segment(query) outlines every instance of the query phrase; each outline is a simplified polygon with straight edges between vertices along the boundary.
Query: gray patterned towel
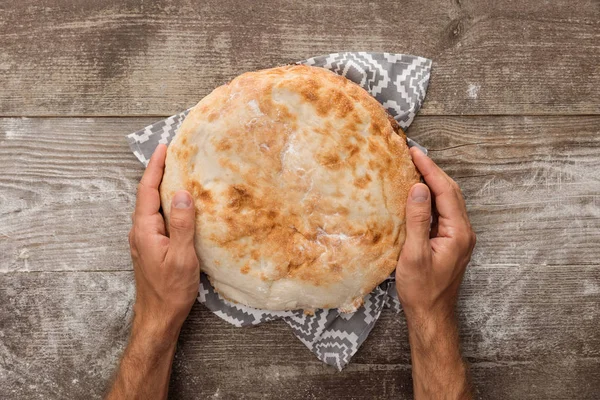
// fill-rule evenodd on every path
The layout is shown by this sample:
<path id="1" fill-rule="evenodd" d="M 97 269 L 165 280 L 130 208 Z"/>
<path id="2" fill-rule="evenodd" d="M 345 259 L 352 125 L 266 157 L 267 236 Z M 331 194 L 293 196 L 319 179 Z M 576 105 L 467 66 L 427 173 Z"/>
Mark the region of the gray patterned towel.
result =
<path id="1" fill-rule="evenodd" d="M 235 304 L 221 298 L 213 289 L 206 276 L 202 273 L 198 300 L 219 317 L 238 327 L 255 325 L 277 319 L 283 319 L 292 329 L 298 338 L 322 361 L 341 370 L 347 364 L 371 331 L 385 306 L 397 312 L 401 311 L 395 288 L 394 278 L 390 277 L 365 297 L 363 306 L 351 314 L 340 313 L 335 309 L 317 309 L 313 315 L 306 315 L 301 311 L 271 312 Z M 297 63 L 326 68 L 351 80 L 363 87 L 380 102 L 406 131 L 424 101 L 431 69 L 431 60 L 420 57 L 400 54 L 357 52 L 343 52 L 310 58 Z M 155 123 L 127 136 L 128 143 L 135 156 L 146 165 L 157 145 L 170 143 L 189 110 Z M 408 146 L 418 146 L 427 151 L 409 138 Z"/>

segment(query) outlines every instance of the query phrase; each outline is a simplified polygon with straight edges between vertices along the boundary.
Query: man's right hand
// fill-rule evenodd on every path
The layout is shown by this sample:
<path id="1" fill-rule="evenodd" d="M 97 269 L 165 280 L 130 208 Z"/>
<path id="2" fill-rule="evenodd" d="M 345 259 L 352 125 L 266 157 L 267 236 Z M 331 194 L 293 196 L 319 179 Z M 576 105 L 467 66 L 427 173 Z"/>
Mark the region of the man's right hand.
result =
<path id="1" fill-rule="evenodd" d="M 415 164 L 423 176 L 427 185 L 419 183 L 412 187 L 407 201 L 406 212 L 406 224 L 407 236 L 400 257 L 396 273 L 397 290 L 407 318 L 417 321 L 423 318 L 450 318 L 453 313 L 460 284 L 467 265 L 470 259 L 476 240 L 468 218 L 464 200 L 458 185 L 429 158 L 414 146 L 410 151 Z M 430 231 L 430 224 L 432 216 L 431 194 L 429 188 L 433 193 L 438 214 L 437 229 Z"/>
<path id="2" fill-rule="evenodd" d="M 416 148 L 410 148 L 413 160 L 428 186 L 418 183 L 412 187 L 408 197 L 406 209 L 406 225 L 407 235 L 396 270 L 396 283 L 400 301 L 404 310 L 408 326 L 412 360 L 415 398 L 470 398 L 465 367 L 460 354 L 456 322 L 454 312 L 460 284 L 475 244 L 475 237 L 468 218 L 464 200 L 458 185 L 428 157 Z M 439 216 L 435 227 L 430 231 L 432 212 L 431 193 Z"/>

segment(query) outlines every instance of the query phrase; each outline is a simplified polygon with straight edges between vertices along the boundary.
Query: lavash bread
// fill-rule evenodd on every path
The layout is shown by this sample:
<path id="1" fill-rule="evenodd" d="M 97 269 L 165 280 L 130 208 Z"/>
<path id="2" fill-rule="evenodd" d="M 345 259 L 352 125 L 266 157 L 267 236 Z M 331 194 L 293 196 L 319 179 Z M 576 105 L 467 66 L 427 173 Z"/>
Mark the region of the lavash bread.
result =
<path id="1" fill-rule="evenodd" d="M 194 198 L 196 210 L 195 246 L 201 265 L 215 289 L 226 299 L 259 309 L 278 310 L 337 308 L 344 312 L 351 312 L 361 305 L 363 297 L 394 271 L 405 236 L 405 205 L 409 188 L 420 179 L 411 159 L 403 132 L 380 104 L 363 89 L 345 78 L 322 68 L 294 65 L 246 73 L 210 93 L 191 110 L 168 149 L 164 175 L 160 190 L 163 211 L 168 222 L 172 198 L 177 190 L 187 189 Z"/>

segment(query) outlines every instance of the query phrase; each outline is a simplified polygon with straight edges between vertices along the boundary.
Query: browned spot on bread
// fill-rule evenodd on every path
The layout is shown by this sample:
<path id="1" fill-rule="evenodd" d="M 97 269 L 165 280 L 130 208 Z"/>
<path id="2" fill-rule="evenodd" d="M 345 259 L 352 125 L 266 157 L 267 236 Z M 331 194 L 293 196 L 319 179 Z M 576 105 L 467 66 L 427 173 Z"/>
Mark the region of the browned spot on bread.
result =
<path id="1" fill-rule="evenodd" d="M 254 100 L 256 100 L 260 109 L 262 113 L 268 116 L 271 121 L 276 121 L 278 117 L 277 112 L 277 104 L 274 103 L 272 98 L 273 84 L 268 84 L 261 87 L 260 91 Z"/>
<path id="2" fill-rule="evenodd" d="M 191 194 L 193 198 L 201 201 L 205 206 L 213 204 L 213 199 L 210 191 L 205 189 L 199 182 L 193 179 L 188 179 L 186 182 L 186 190 Z"/>
<path id="3" fill-rule="evenodd" d="M 341 160 L 337 151 L 333 149 L 333 151 L 325 153 L 320 153 L 316 155 L 316 158 L 320 164 L 328 168 L 333 169 L 339 169 L 341 165 Z"/>
<path id="4" fill-rule="evenodd" d="M 247 189 L 240 185 L 234 185 L 229 188 L 227 196 L 229 197 L 228 207 L 233 209 L 238 210 L 252 206 L 252 196 Z"/>
<path id="5" fill-rule="evenodd" d="M 360 112 L 353 112 L 350 119 L 354 125 L 359 125 L 363 123 L 363 119 L 359 113 Z"/>
<path id="6" fill-rule="evenodd" d="M 335 91 L 330 94 L 331 98 L 331 103 L 330 107 L 332 108 L 335 113 L 336 117 L 341 118 L 346 118 L 353 110 L 354 112 L 354 107 L 353 103 L 349 97 L 343 93 L 339 91 Z"/>
<path id="7" fill-rule="evenodd" d="M 237 165 L 228 158 L 224 157 L 220 157 L 218 160 L 219 164 L 224 167 L 227 168 L 233 172 L 239 173 L 240 169 L 238 165 Z"/>
<path id="8" fill-rule="evenodd" d="M 365 145 L 367 140 L 361 133 L 355 133 L 350 136 L 356 141 L 356 143 L 359 145 Z"/>
<path id="9" fill-rule="evenodd" d="M 230 139 L 227 137 L 226 137 L 221 140 L 217 141 L 215 145 L 215 150 L 223 152 L 224 151 L 231 149 L 232 145 Z"/>
<path id="10" fill-rule="evenodd" d="M 368 140 L 368 150 L 372 153 L 376 154 L 382 151 L 383 150 L 380 145 L 378 141 L 374 138 L 370 137 Z"/>
<path id="11" fill-rule="evenodd" d="M 342 273 L 342 268 L 339 264 L 335 263 L 331 263 L 333 264 L 329 264 L 329 268 L 332 273 L 334 273 L 338 274 Z"/>
<path id="12" fill-rule="evenodd" d="M 360 148 L 357 145 L 349 143 L 351 144 L 345 144 L 345 149 L 348 153 L 348 158 L 350 158 L 356 155 L 360 152 Z"/>
<path id="13" fill-rule="evenodd" d="M 194 144 L 195 145 L 181 146 L 173 146 L 168 149 L 173 152 L 171 153 L 177 161 L 179 163 L 189 172 L 189 168 L 191 159 L 198 153 L 198 146 Z M 183 139 L 187 138 L 183 135 Z"/>
<path id="14" fill-rule="evenodd" d="M 366 187 L 371 180 L 372 180 L 369 174 L 366 174 L 365 176 L 357 178 L 354 181 L 354 185 L 359 188 L 362 189 L 366 188 Z"/>
<path id="15" fill-rule="evenodd" d="M 389 128 L 389 124 L 387 124 L 387 121 L 382 121 L 381 119 L 377 118 L 373 118 L 371 121 L 370 129 L 370 133 L 375 136 L 382 135 L 386 132 L 385 128 Z"/>
<path id="16" fill-rule="evenodd" d="M 391 225 L 388 225 L 384 230 L 384 234 L 387 235 L 391 235 L 393 228 Z"/>
<path id="17" fill-rule="evenodd" d="M 309 78 L 300 83 L 297 84 L 299 91 L 300 95 L 309 103 L 314 103 L 318 101 L 318 97 L 317 92 L 319 88 L 319 85 L 316 80 L 312 78 Z"/>
<path id="18" fill-rule="evenodd" d="M 342 206 L 339 206 L 336 212 L 340 215 L 344 216 L 348 216 L 350 214 L 350 210 L 346 207 Z"/>
<path id="19" fill-rule="evenodd" d="M 288 83 L 290 89 L 298 92 L 305 102 L 313 106 L 317 114 L 322 117 L 327 116 L 334 106 L 331 94 L 324 91 L 322 85 L 314 77 L 310 77 L 300 82 Z"/>
<path id="20" fill-rule="evenodd" d="M 358 133 L 358 131 L 359 123 L 352 122 L 348 122 L 342 129 L 341 132 L 344 136 L 351 137 L 356 134 Z"/>
<path id="21" fill-rule="evenodd" d="M 208 122 L 213 122 L 219 117 L 219 113 L 217 112 L 211 112 L 207 117 Z"/>
<path id="22" fill-rule="evenodd" d="M 310 283 L 315 286 L 320 286 L 327 283 L 329 277 L 321 272 L 313 271 L 312 268 L 306 268 L 306 265 L 299 265 L 291 271 L 288 277 L 302 280 Z"/>
<path id="23" fill-rule="evenodd" d="M 173 152 L 174 155 L 185 163 L 188 161 L 191 155 L 191 151 L 190 148 L 186 147 L 182 148 L 178 146 Z"/>
<path id="24" fill-rule="evenodd" d="M 382 236 L 381 233 L 377 232 L 378 233 L 374 233 L 372 237 L 372 242 L 374 243 L 378 243 L 381 239 Z"/>
<path id="25" fill-rule="evenodd" d="M 287 124 L 294 124 L 294 123 L 297 119 L 296 115 L 290 112 L 289 108 L 283 105 L 277 105 L 275 108 L 277 115 L 277 120 L 279 121 L 283 121 Z"/>
<path id="26" fill-rule="evenodd" d="M 248 274 L 250 270 L 250 268 L 249 264 L 245 264 L 240 270 L 241 273 L 244 274 Z"/>

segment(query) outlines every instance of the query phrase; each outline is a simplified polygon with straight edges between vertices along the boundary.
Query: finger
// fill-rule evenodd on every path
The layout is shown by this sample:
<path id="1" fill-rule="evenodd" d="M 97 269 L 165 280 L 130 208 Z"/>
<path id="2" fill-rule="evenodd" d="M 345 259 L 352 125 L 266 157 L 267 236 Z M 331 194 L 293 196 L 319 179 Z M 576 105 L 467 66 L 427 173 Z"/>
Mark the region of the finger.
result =
<path id="1" fill-rule="evenodd" d="M 195 210 L 192 197 L 187 191 L 178 191 L 174 196 L 172 201 L 169 222 L 169 230 L 170 238 L 169 251 L 180 257 L 186 258 L 193 253 L 195 258 L 194 242 L 195 226 Z"/>
<path id="2" fill-rule="evenodd" d="M 463 197 L 455 182 L 440 168 L 428 157 L 415 146 L 410 149 L 414 163 L 423 177 L 429 187 L 435 198 L 435 203 L 437 211 L 441 219 L 446 219 L 451 221 L 458 220 L 457 222 L 463 223 L 466 216 L 466 210 Z"/>
<path id="3" fill-rule="evenodd" d="M 166 155 L 167 146 L 163 144 L 159 144 L 156 148 L 142 177 L 141 182 L 145 186 L 153 188 L 158 190 L 162 178 Z"/>
<path id="4" fill-rule="evenodd" d="M 160 206 L 160 196 L 158 190 L 163 175 L 166 152 L 166 145 L 160 144 L 155 150 L 138 186 L 135 213 L 135 218 L 142 217 L 158 213 Z"/>
<path id="5" fill-rule="evenodd" d="M 429 242 L 429 236 L 431 217 L 431 195 L 427 185 L 420 183 L 416 183 L 411 189 L 407 198 L 406 213 L 406 239 L 402 251 L 405 260 L 408 259 L 420 263 L 425 260 L 431 253 L 431 248 Z"/>

